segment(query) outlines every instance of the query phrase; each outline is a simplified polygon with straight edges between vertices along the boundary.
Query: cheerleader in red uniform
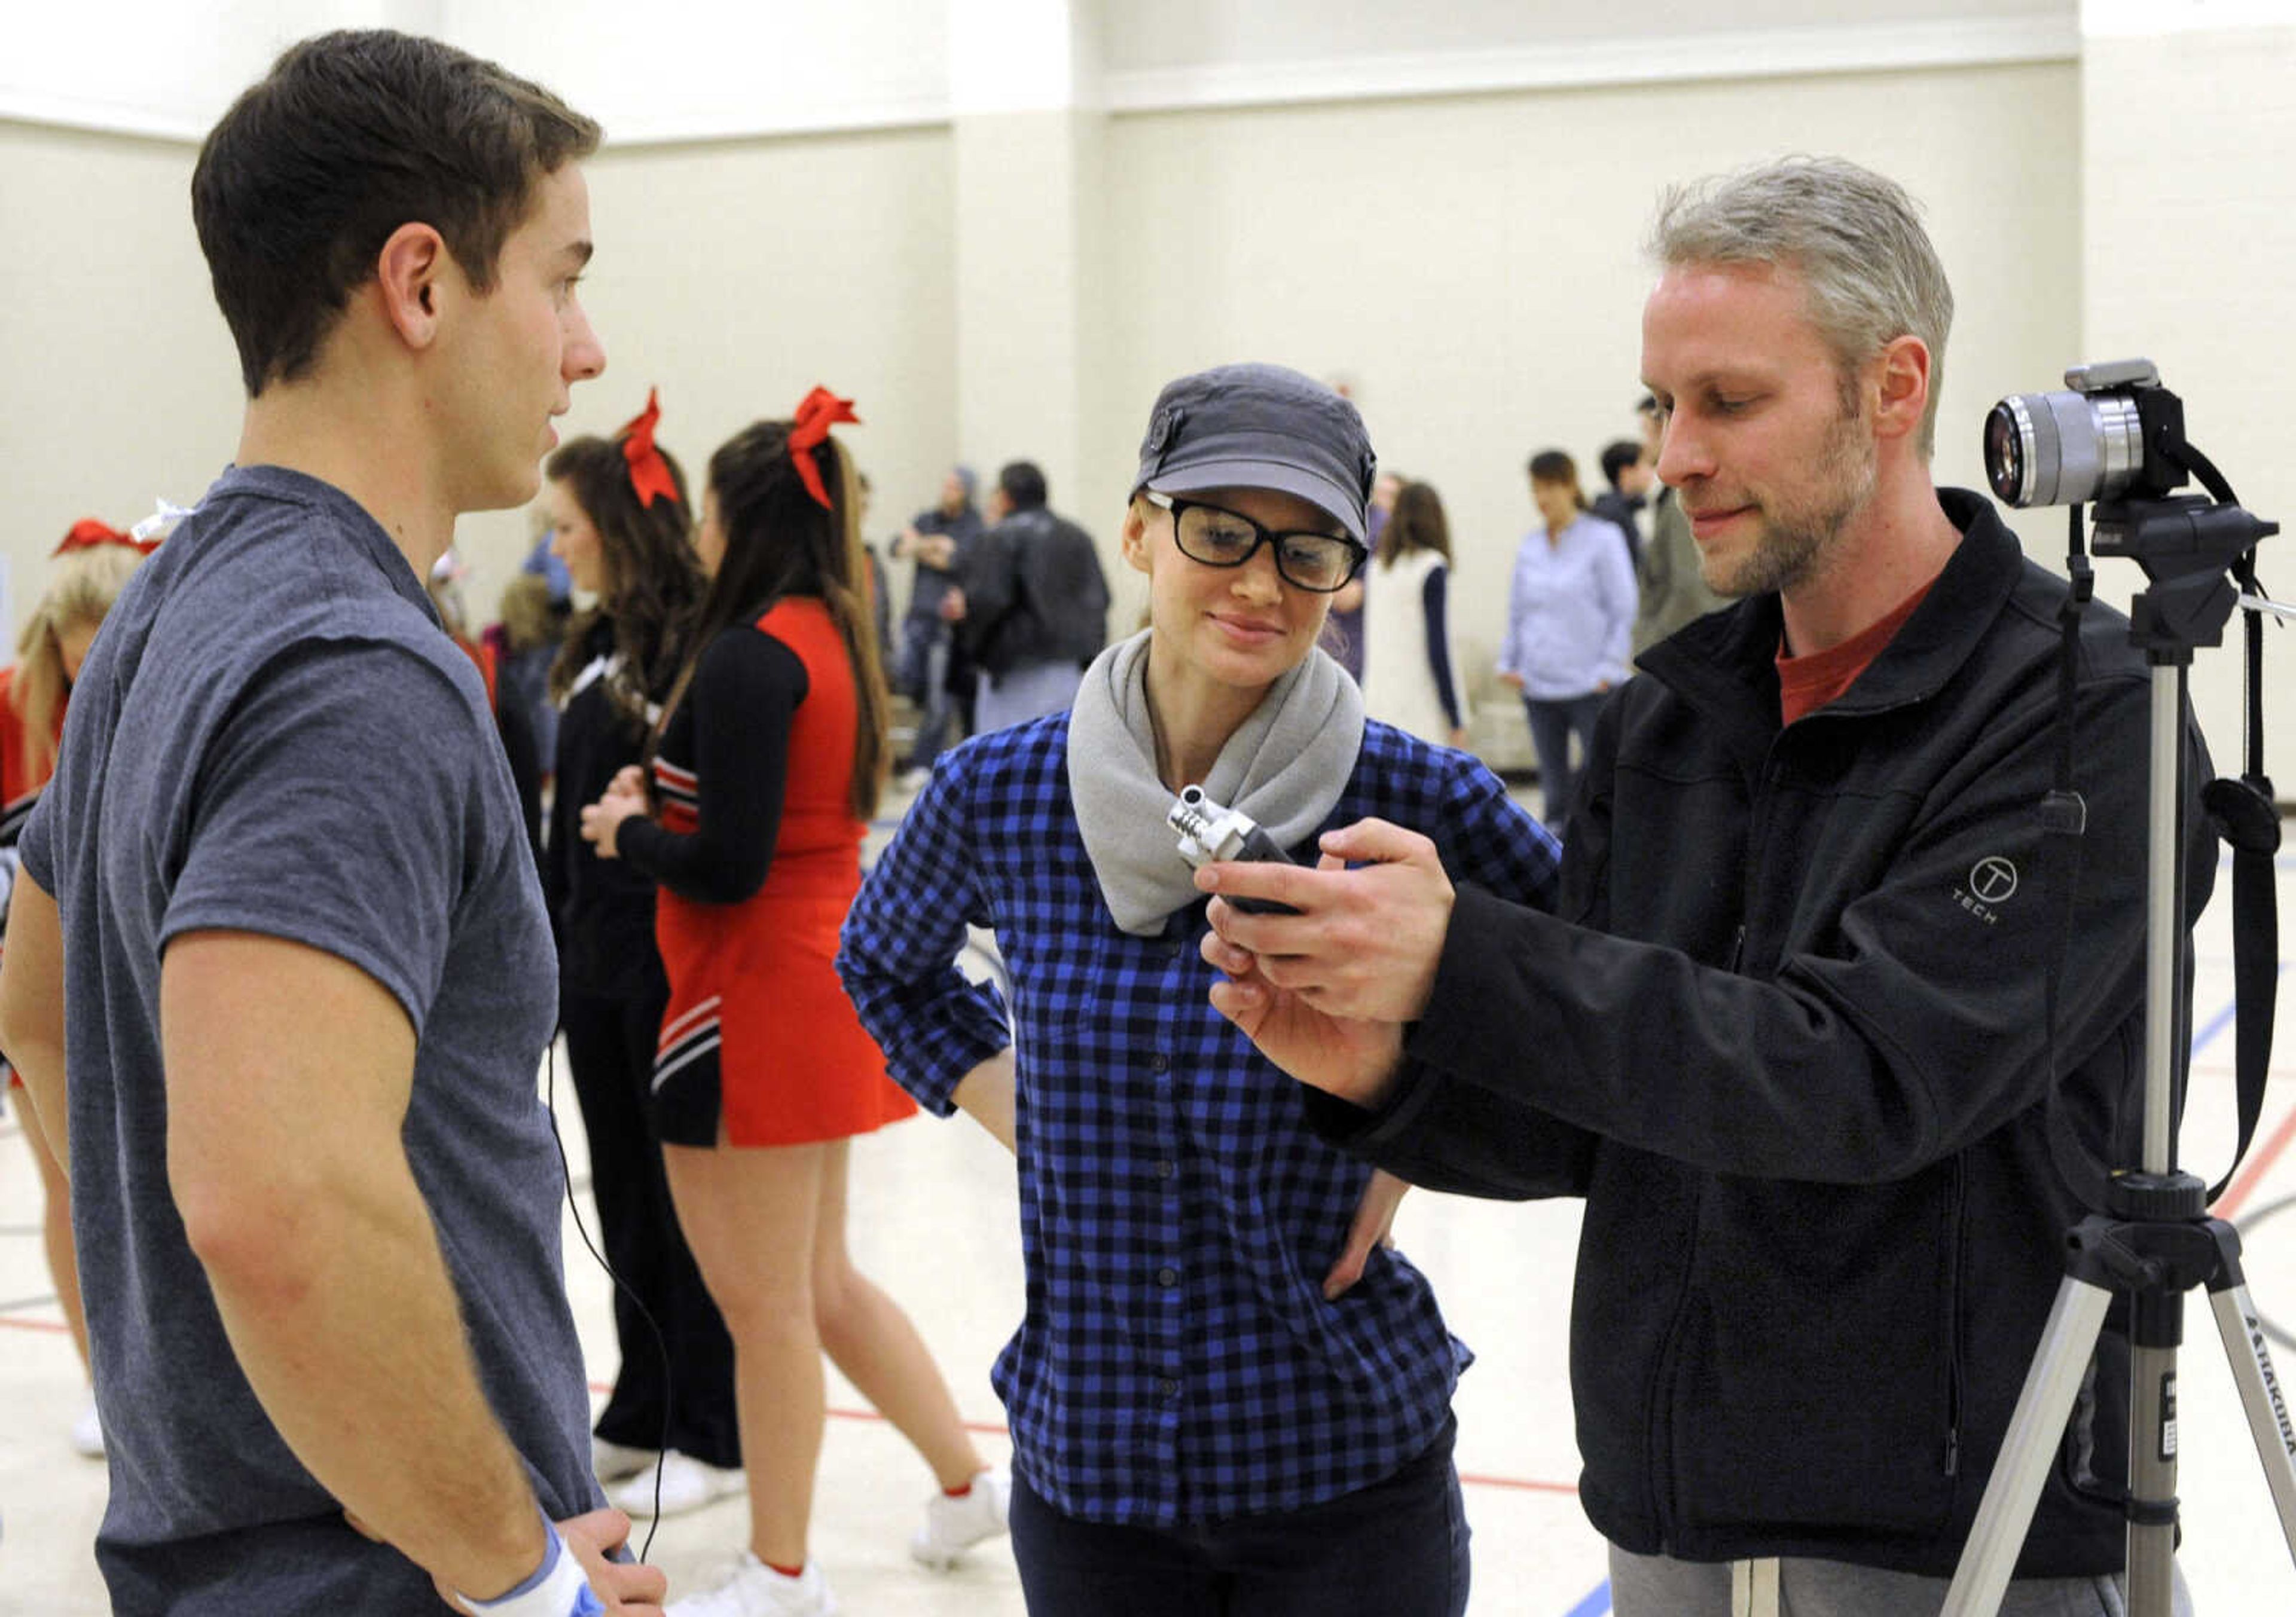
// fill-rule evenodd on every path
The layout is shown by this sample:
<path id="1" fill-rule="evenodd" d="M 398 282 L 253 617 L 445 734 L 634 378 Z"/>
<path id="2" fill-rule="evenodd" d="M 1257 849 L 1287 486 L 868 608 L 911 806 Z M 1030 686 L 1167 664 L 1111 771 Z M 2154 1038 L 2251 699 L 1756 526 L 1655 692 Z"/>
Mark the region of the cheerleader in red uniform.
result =
<path id="1" fill-rule="evenodd" d="M 891 1082 L 832 969 L 840 927 L 859 885 L 859 847 L 887 772 L 887 701 L 865 588 L 849 461 L 827 429 L 850 408 L 816 388 L 791 421 L 763 421 L 737 435 L 711 457 L 697 551 L 711 582 L 652 752 L 652 813 L 640 772 L 628 769 L 582 817 L 583 837 L 658 881 L 657 936 L 671 988 L 652 1085 L 670 1186 L 681 1222 L 734 1340 L 741 1447 L 749 1465 L 750 1550 L 726 1588 L 674 1609 L 691 1616 L 830 1613 L 835 1605 L 806 1545 L 824 1409 L 821 1352 L 910 1440 L 941 1484 L 912 1553 L 933 1566 L 1004 1528 L 1004 1489 L 980 1461 L 930 1352 L 900 1308 L 851 1266 L 844 1238 L 849 1139 L 911 1115 L 915 1107 Z"/>
<path id="2" fill-rule="evenodd" d="M 53 553 L 47 588 L 28 617 L 18 641 L 18 663 L 0 673 L 8 711 L 0 726 L 0 837 L 7 878 L 13 878 L 15 837 L 54 768 L 69 692 L 99 628 L 131 574 L 158 542 L 137 539 L 90 519 L 77 522 Z M 45 1252 L 58 1300 L 85 1368 L 89 1356 L 78 1279 L 67 1180 L 52 1144 L 29 1104 L 15 1102 L 45 1195 L 44 1229 Z M 102 1430 L 92 1399 L 85 1403 L 72 1428 L 73 1447 L 92 1459 L 105 1453 Z M 4 886 L 0 886 L 0 919 L 4 917 Z M 12 1072 L 8 1082 L 20 1092 Z"/>

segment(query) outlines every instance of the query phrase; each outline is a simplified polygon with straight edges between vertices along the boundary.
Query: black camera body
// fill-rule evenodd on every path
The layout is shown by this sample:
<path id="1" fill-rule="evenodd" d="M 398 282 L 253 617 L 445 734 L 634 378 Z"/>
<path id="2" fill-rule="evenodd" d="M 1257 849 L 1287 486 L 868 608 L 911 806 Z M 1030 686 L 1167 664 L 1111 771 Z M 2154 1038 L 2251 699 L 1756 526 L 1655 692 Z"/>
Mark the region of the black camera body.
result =
<path id="1" fill-rule="evenodd" d="M 2103 502 L 2125 497 L 2139 500 L 2165 500 L 2189 479 L 2181 454 L 2185 444 L 2182 399 L 2161 385 L 2157 369 L 2148 359 L 2072 366 L 2064 373 L 2068 390 L 2007 396 L 1995 405 L 1984 425 L 1988 476 L 1997 498 L 2016 508 Z"/>

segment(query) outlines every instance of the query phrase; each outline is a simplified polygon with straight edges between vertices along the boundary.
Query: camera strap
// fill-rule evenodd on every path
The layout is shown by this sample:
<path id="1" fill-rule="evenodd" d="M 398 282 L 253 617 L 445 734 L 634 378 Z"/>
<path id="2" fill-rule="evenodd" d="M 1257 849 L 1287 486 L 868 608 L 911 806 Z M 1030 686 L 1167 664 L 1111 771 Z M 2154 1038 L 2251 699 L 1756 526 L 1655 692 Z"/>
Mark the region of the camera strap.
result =
<path id="1" fill-rule="evenodd" d="M 2209 1191 L 2211 1203 L 2223 1196 L 2249 1148 L 2263 1101 L 2274 1033 L 2278 969 L 2275 856 L 2282 840 L 2279 818 L 2263 756 L 2262 659 L 2263 612 L 2251 607 L 2245 610 L 2243 630 L 2243 759 L 2241 777 L 2213 780 L 2202 792 L 2202 804 L 2216 833 L 2232 849 L 2235 1013 L 2235 1081 L 2239 1130 L 2236 1154 L 2222 1180 Z M 2233 573 L 2246 596 L 2262 597 L 2251 549 L 2234 564 Z"/>
<path id="2" fill-rule="evenodd" d="M 2282 837 L 2273 788 L 2264 765 L 2262 686 L 2264 614 L 2253 606 L 2246 608 L 2243 626 L 2243 746 L 2242 775 L 2210 781 L 2200 797 L 2215 833 L 2232 849 L 2235 1012 L 2235 1083 L 2238 1130 L 2236 1150 L 2224 1177 L 2208 1193 L 2212 1203 L 2225 1193 L 2250 1147 L 2262 1107 L 2274 1030 L 2278 969 L 2276 903 L 2274 859 Z M 2180 437 L 2161 447 L 2167 459 L 2191 473 L 2222 507 L 2239 508 L 2230 483 L 2203 452 Z M 2262 599 L 2252 543 L 2232 562 L 2230 571 L 2246 597 Z M 2277 532 L 2276 524 L 2257 524 L 2258 538 Z"/>
<path id="3" fill-rule="evenodd" d="M 2094 590 L 2093 568 L 2083 545 L 2081 507 L 2072 506 L 2068 567 L 2070 587 L 2058 612 L 2061 641 L 2053 784 L 2039 804 L 2045 889 L 2058 895 L 2057 933 L 2044 970 L 2044 1018 L 2042 1027 L 2047 1066 L 2046 1130 L 2057 1172 L 2084 1207 L 2101 1213 L 2106 1205 L 2108 1172 L 2075 1141 L 2059 1105 L 2062 1087 L 2057 1004 L 2075 923 L 2075 906 L 2087 815 L 2087 804 L 2073 784 L 2079 625 Z"/>

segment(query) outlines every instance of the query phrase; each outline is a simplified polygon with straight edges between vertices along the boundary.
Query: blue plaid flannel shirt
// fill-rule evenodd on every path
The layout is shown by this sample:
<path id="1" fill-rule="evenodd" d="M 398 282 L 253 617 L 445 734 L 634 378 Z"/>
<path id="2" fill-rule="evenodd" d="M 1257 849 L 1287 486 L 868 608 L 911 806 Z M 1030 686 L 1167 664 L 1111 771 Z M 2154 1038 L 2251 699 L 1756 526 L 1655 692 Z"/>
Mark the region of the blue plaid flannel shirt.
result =
<path id="1" fill-rule="evenodd" d="M 1437 1438 L 1468 1350 L 1448 1334 L 1427 1280 L 1393 1249 L 1375 1249 L 1358 1285 L 1331 1303 L 1320 1281 L 1341 1249 L 1370 1171 L 1308 1131 L 1298 1088 L 1208 1003 L 1216 974 L 1199 956 L 1205 904 L 1175 913 L 1159 937 L 1122 934 L 1104 905 L 1076 823 L 1066 777 L 1067 715 L 978 737 L 942 759 L 850 909 L 837 966 L 897 1082 L 942 1116 L 961 1078 L 1010 1041 L 1002 997 L 954 968 L 969 924 L 993 927 L 1011 978 L 1016 1050 L 1020 1212 L 1027 1280 L 1025 1318 L 994 1368 L 1024 1480 L 1055 1507 L 1078 1520 L 1159 1527 L 1313 1506 L 1391 1475 Z M 1454 879 L 1544 908 L 1554 902 L 1555 844 L 1478 761 L 1373 723 L 1327 829 L 1374 815 L 1430 835 Z M 1139 810 L 1160 821 L 1168 804 L 1154 800 Z"/>

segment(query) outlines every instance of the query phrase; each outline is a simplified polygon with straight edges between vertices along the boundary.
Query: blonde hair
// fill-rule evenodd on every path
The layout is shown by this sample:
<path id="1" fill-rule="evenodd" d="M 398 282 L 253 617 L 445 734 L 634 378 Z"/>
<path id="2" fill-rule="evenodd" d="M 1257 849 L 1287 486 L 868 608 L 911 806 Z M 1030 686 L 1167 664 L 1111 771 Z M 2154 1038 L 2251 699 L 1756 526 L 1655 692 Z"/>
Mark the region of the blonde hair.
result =
<path id="1" fill-rule="evenodd" d="M 17 641 L 18 660 L 9 685 L 9 704 L 20 724 L 26 764 L 34 779 L 44 778 L 54 765 L 57 722 L 70 682 L 63 665 L 61 635 L 75 626 L 100 626 L 144 555 L 126 543 L 102 543 L 70 551 L 51 561 L 47 587 L 28 617 Z"/>
<path id="2" fill-rule="evenodd" d="M 1833 349 L 1847 388 L 1848 376 L 1900 335 L 1922 340 L 1930 354 L 1929 396 L 1916 445 L 1923 461 L 1931 458 L 1947 342 L 1954 314 L 1954 299 L 1944 269 L 1912 198 L 1896 183 L 1843 159 L 1793 157 L 1668 191 L 1650 236 L 1650 252 L 1664 268 L 1693 265 L 1774 265 L 1792 269 L 1804 278 L 1814 323 Z"/>

